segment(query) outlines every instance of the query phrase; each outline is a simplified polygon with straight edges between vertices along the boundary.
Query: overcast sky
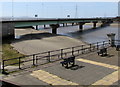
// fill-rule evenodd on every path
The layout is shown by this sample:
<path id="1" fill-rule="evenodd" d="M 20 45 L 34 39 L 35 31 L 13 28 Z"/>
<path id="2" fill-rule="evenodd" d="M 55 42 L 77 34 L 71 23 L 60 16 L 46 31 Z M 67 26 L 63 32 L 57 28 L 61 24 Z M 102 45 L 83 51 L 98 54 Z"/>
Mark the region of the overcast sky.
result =
<path id="1" fill-rule="evenodd" d="M 89 18 L 94 17 L 113 17 L 118 16 L 118 2 L 32 2 L 34 1 L 30 2 L 29 1 L 25 2 L 11 2 L 13 1 L 9 2 L 10 1 L 6 2 L 2 2 L 2 11 L 0 11 L 0 16 L 3 17 L 33 17 L 36 15 L 38 15 L 39 18 L 66 18 L 68 14 L 72 18 L 79 17 L 79 18 L 83 17 L 81 18 L 91 17 Z"/>

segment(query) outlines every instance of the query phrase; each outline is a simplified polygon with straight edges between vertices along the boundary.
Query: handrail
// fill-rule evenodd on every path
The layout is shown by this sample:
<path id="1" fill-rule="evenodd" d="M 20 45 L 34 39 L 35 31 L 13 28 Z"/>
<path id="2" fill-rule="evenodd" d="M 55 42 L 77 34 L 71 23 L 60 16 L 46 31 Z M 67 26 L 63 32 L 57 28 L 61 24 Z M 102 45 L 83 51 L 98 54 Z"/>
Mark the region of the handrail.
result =
<path id="1" fill-rule="evenodd" d="M 96 49 L 98 49 L 96 50 L 100 49 L 100 46 L 106 46 L 106 44 L 110 44 L 109 41 L 101 41 L 103 42 L 99 42 L 92 44 L 94 43 L 92 43 L 88 45 L 81 45 L 72 47 L 68 47 L 63 49 L 54 50 L 40 53 L 33 54 L 19 57 L 11 59 L 2 60 L 3 64 L 2 63 L 3 67 L 3 72 L 5 69 L 4 69 L 6 66 L 13 65 L 14 65 L 17 63 L 5 64 L 6 61 L 10 61 L 13 60 L 18 59 L 18 63 L 17 64 L 19 64 L 19 68 L 21 68 L 20 64 L 21 66 L 21 63 L 32 61 L 31 62 L 33 61 L 33 64 L 30 65 L 36 65 L 35 62 L 36 60 L 36 62 L 41 59 L 46 58 L 50 61 L 47 62 L 50 62 L 51 61 L 51 57 L 53 57 L 57 56 L 61 58 L 62 60 L 63 56 L 64 56 L 68 54 L 70 55 L 74 55 L 75 52 L 77 52 L 79 53 L 75 55 L 77 55 L 81 53 L 82 54 L 83 54 L 87 51 L 91 51 L 90 52 Z M 30 57 L 33 59 L 30 59 L 22 61 L 21 59 L 25 58 L 26 57 Z M 50 54 L 52 53 L 54 53 L 54 54 Z M 58 52 L 56 53 L 53 52 Z M 118 41 L 120 41 L 119 39 Z M 77 48 L 79 49 L 76 49 Z M 68 50 L 69 49 L 71 50 Z M 43 55 L 44 54 L 46 55 Z"/>

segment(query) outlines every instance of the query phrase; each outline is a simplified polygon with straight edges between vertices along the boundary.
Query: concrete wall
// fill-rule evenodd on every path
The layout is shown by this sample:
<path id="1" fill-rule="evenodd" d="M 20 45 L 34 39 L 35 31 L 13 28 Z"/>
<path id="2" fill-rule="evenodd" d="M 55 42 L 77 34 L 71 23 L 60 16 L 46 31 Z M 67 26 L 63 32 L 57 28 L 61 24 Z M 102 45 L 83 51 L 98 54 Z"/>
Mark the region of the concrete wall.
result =
<path id="1" fill-rule="evenodd" d="M 2 23 L 2 37 L 13 36 L 14 38 L 14 23 Z"/>

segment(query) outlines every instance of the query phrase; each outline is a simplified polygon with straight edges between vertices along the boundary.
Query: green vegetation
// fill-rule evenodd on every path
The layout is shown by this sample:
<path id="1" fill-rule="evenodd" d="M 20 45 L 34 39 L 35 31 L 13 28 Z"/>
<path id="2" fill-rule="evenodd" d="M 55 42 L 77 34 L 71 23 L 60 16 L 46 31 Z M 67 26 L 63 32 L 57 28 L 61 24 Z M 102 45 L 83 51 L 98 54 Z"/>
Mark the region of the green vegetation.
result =
<path id="1" fill-rule="evenodd" d="M 3 60 L 16 58 L 21 56 L 25 56 L 22 54 L 21 54 L 14 49 L 13 48 L 10 44 L 10 41 L 3 41 L 2 46 L 2 53 L 3 51 L 2 58 Z M 7 64 L 18 63 L 18 59 L 13 59 L 15 60 L 6 61 L 5 64 Z"/>

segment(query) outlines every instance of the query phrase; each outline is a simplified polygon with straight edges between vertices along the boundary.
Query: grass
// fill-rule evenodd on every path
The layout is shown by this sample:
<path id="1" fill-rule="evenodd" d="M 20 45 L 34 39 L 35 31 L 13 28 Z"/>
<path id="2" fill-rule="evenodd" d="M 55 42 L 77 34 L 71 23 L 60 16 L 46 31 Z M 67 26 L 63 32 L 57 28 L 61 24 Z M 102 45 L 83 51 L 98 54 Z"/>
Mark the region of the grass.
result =
<path id="1" fill-rule="evenodd" d="M 23 56 L 25 56 L 14 49 L 13 48 L 10 44 L 11 44 L 11 41 L 5 40 L 7 41 L 3 41 L 2 46 L 2 60 L 11 59 Z M 7 64 L 18 63 L 18 59 L 13 59 L 15 60 L 6 61 L 5 64 Z"/>

